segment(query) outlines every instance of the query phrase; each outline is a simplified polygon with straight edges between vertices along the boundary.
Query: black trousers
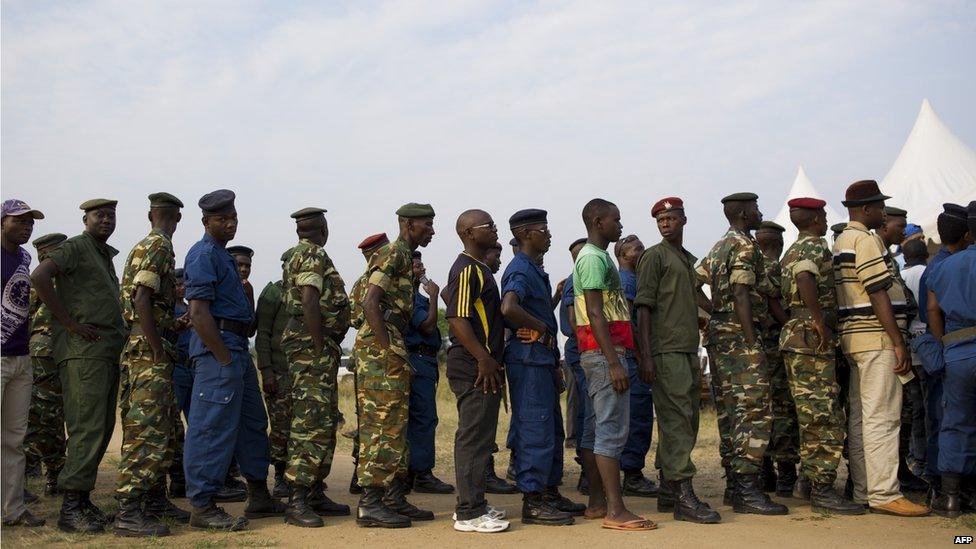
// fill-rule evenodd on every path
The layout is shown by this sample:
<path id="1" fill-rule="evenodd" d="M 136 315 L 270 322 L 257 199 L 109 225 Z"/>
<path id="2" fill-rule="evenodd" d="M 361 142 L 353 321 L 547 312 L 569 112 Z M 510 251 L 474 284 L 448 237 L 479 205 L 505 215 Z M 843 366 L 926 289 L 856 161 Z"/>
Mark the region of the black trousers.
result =
<path id="1" fill-rule="evenodd" d="M 485 485 L 485 473 L 495 440 L 501 393 L 484 393 L 482 388 L 474 388 L 474 380 L 449 379 L 449 384 L 457 399 L 458 419 L 454 450 L 456 481 L 458 491 L 456 512 L 458 520 L 469 520 L 486 514 Z"/>

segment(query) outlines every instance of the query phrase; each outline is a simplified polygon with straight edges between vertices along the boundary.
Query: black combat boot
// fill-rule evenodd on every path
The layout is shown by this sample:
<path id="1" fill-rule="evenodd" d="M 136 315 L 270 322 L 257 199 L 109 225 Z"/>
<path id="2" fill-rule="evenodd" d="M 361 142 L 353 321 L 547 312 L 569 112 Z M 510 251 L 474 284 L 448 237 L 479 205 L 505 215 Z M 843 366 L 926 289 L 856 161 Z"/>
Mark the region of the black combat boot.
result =
<path id="1" fill-rule="evenodd" d="M 922 492 L 927 490 L 929 486 L 925 481 L 914 474 L 906 463 L 904 458 L 900 458 L 897 476 L 902 491 L 915 492 Z"/>
<path id="2" fill-rule="evenodd" d="M 84 511 L 88 516 L 106 526 L 114 520 L 114 515 L 110 515 L 105 513 L 90 500 L 90 492 L 80 492 L 81 498 L 81 504 Z"/>
<path id="3" fill-rule="evenodd" d="M 485 493 L 506 495 L 510 494 L 514 494 L 518 492 L 517 488 L 503 479 L 497 476 L 495 469 L 495 464 L 493 455 L 489 455 L 489 458 L 485 473 L 486 488 Z"/>
<path id="4" fill-rule="evenodd" d="M 725 470 L 726 471 L 725 476 L 726 486 L 723 495 L 723 504 L 730 506 L 733 504 L 734 497 L 736 490 L 736 474 L 730 467 L 726 467 Z"/>
<path id="5" fill-rule="evenodd" d="M 721 522 L 721 517 L 719 513 L 711 509 L 708 504 L 700 500 L 694 492 L 692 478 L 675 481 L 667 481 L 669 488 L 673 495 L 673 516 L 675 520 L 686 521 L 701 524 L 716 524 Z"/>
<path id="6" fill-rule="evenodd" d="M 350 516 L 350 509 L 348 505 L 340 504 L 330 499 L 325 493 L 323 482 L 317 482 L 309 491 L 307 502 L 310 508 L 319 516 Z"/>
<path id="7" fill-rule="evenodd" d="M 961 475 L 951 473 L 943 473 L 941 477 L 941 488 L 940 493 L 932 503 L 931 510 L 939 515 L 951 518 L 956 518 L 961 515 L 962 501 L 960 494 Z"/>
<path id="8" fill-rule="evenodd" d="M 243 517 L 233 517 L 225 512 L 222 507 L 217 507 L 211 502 L 208 506 L 202 507 L 193 506 L 189 525 L 193 528 L 227 531 L 237 531 L 244 530 L 248 524 L 248 520 Z"/>
<path id="9" fill-rule="evenodd" d="M 165 518 L 170 519 L 180 524 L 188 524 L 190 517 L 190 513 L 181 509 L 176 506 L 167 498 L 165 484 L 165 479 L 163 476 L 160 482 L 151 488 L 144 499 L 144 509 L 146 516 L 158 520 Z"/>
<path id="10" fill-rule="evenodd" d="M 773 461 L 771 457 L 767 455 L 763 458 L 762 465 L 762 469 L 760 475 L 761 488 L 763 492 L 774 492 L 776 489 L 777 476 Z"/>
<path id="11" fill-rule="evenodd" d="M 262 480 L 258 481 L 247 480 L 248 496 L 248 502 L 244 512 L 244 516 L 249 519 L 279 516 L 283 516 L 285 512 L 286 506 L 280 501 L 272 497 L 268 490 L 266 481 Z"/>
<path id="12" fill-rule="evenodd" d="M 246 488 L 242 487 L 238 485 L 237 479 L 231 479 L 229 482 L 227 481 L 220 487 L 213 497 L 213 501 L 218 502 L 242 502 L 246 501 L 248 496 Z"/>
<path id="13" fill-rule="evenodd" d="M 274 478 L 274 484 L 272 492 L 273 496 L 277 498 L 285 498 L 289 497 L 289 486 L 284 477 L 286 467 L 286 463 L 282 461 L 275 461 L 274 466 L 275 471 Z"/>
<path id="14" fill-rule="evenodd" d="M 74 490 L 65 490 L 62 494 L 62 504 L 57 525 L 59 529 L 66 532 L 89 533 L 99 533 L 104 530 L 105 524 L 96 520 L 86 512 L 85 508 L 82 502 L 82 492 Z"/>
<path id="15" fill-rule="evenodd" d="M 658 470 L 659 482 L 659 491 L 657 499 L 657 512 L 670 512 L 674 511 L 675 505 L 675 495 L 671 487 L 671 483 L 665 480 L 662 470 Z"/>
<path id="16" fill-rule="evenodd" d="M 390 509 L 383 504 L 384 491 L 383 487 L 363 487 L 363 492 L 357 510 L 357 524 L 362 527 L 405 528 L 412 526 L 411 519 Z"/>
<path id="17" fill-rule="evenodd" d="M 800 474 L 795 485 L 793 493 L 793 497 L 798 499 L 809 500 L 811 496 L 811 481 L 805 476 L 807 475 Z"/>
<path id="18" fill-rule="evenodd" d="M 624 480 L 622 485 L 623 495 L 639 497 L 657 497 L 659 493 L 659 488 L 654 482 L 644 476 L 641 470 L 624 471 Z"/>
<path id="19" fill-rule="evenodd" d="M 386 491 L 382 499 L 382 503 L 389 509 L 401 515 L 409 518 L 413 520 L 426 521 L 434 519 L 434 514 L 430 511 L 418 508 L 406 500 L 406 494 L 407 490 L 405 480 L 401 478 L 394 478 L 390 486 Z"/>
<path id="20" fill-rule="evenodd" d="M 170 498 L 179 499 L 186 497 L 186 483 L 182 455 L 174 456 L 173 462 L 168 471 L 169 481 L 169 487 L 168 494 Z"/>
<path id="21" fill-rule="evenodd" d="M 573 517 L 570 513 L 559 510 L 545 500 L 542 493 L 536 492 L 534 493 L 525 493 L 523 497 L 522 520 L 523 524 L 531 524 L 557 526 L 564 525 L 570 525 L 574 523 Z"/>
<path id="22" fill-rule="evenodd" d="M 864 506 L 845 499 L 839 494 L 835 490 L 832 483 L 828 483 L 812 482 L 810 494 L 811 507 L 813 511 L 823 513 L 829 513 L 843 515 L 862 515 L 866 513 Z"/>
<path id="23" fill-rule="evenodd" d="M 542 496 L 545 502 L 560 511 L 568 513 L 573 516 L 583 516 L 585 513 L 586 505 L 573 502 L 560 494 L 557 487 L 547 487 Z"/>
<path id="24" fill-rule="evenodd" d="M 792 497 L 797 478 L 796 464 L 784 461 L 778 461 L 776 464 L 777 470 L 776 491 L 776 495 L 782 497 Z"/>
<path id="25" fill-rule="evenodd" d="M 788 507 L 774 502 L 760 489 L 759 474 L 748 474 L 736 473 L 736 489 L 733 499 L 733 510 L 737 513 L 744 513 L 766 515 L 788 515 Z"/>
<path id="26" fill-rule="evenodd" d="M 354 468 L 354 471 L 351 477 L 349 487 L 349 494 L 363 494 L 363 488 L 359 485 L 357 476 Z"/>
<path id="27" fill-rule="evenodd" d="M 60 473 L 60 469 L 54 469 L 48 468 L 46 472 L 46 481 L 45 483 L 44 494 L 48 496 L 52 496 L 59 493 L 57 480 Z"/>
<path id="28" fill-rule="evenodd" d="M 143 510 L 143 502 L 141 497 L 119 498 L 119 510 L 114 523 L 113 533 L 117 536 L 124 537 L 147 537 L 166 536 L 170 534 L 169 528 L 154 518 L 147 517 Z"/>
<path id="29" fill-rule="evenodd" d="M 425 471 L 411 472 L 410 476 L 411 480 L 412 489 L 418 493 L 445 494 L 453 493 L 456 488 L 452 485 L 447 483 L 438 478 L 429 470 Z"/>
<path id="30" fill-rule="evenodd" d="M 314 512 L 308 504 L 307 500 L 309 493 L 309 487 L 297 485 L 292 485 L 290 488 L 290 495 L 284 517 L 286 523 L 301 527 L 312 528 L 324 527 L 324 523 L 320 516 Z"/>
<path id="31" fill-rule="evenodd" d="M 506 480 L 514 483 L 517 482 L 517 473 L 514 462 L 511 462 L 506 471 Z"/>

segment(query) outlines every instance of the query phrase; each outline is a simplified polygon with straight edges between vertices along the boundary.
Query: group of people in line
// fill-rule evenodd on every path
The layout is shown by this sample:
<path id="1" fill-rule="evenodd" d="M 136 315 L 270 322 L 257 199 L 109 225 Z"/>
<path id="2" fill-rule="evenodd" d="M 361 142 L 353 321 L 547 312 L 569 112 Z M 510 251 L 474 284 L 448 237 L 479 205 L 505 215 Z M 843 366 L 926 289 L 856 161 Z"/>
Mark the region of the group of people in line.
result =
<path id="1" fill-rule="evenodd" d="M 249 520 L 276 516 L 297 527 L 323 527 L 327 518 L 353 512 L 325 495 L 340 425 L 337 379 L 347 330 L 357 330 L 351 360 L 356 392 L 355 471 L 348 490 L 361 496 L 354 516 L 361 527 L 403 528 L 435 516 L 407 501 L 409 491 L 458 494 L 452 526 L 460 532 L 494 533 L 509 529 L 505 509 L 488 504 L 486 494 L 522 493 L 522 524 L 569 525 L 579 516 L 613 530 L 652 531 L 658 524 L 628 509 L 624 496 L 656 497 L 658 510 L 701 525 L 722 522 L 719 513 L 695 494 L 693 452 L 698 435 L 703 373 L 698 348 L 706 347 L 726 482 L 724 501 L 736 513 L 786 515 L 788 508 L 767 494 L 808 499 L 814 511 L 853 515 L 870 511 L 908 517 L 971 511 L 976 501 L 976 205 L 947 204 L 937 223 L 942 248 L 929 262 L 923 236 L 906 235 L 907 211 L 888 207 L 875 181 L 857 181 L 845 193 L 850 222 L 834 228 L 833 248 L 827 244 L 826 202 L 811 197 L 790 200 L 790 219 L 800 234 L 783 255 L 783 227 L 762 220 L 755 193 L 735 193 L 720 200 L 730 228 L 700 262 L 682 246 L 686 209 L 681 197 L 662 198 L 650 210 L 662 239 L 647 249 L 636 235 L 624 236 L 618 206 L 596 197 L 581 209 L 585 236 L 572 242 L 573 272 L 554 288 L 543 262 L 552 242 L 545 209 L 522 209 L 509 218 L 514 256 L 502 272 L 498 228 L 490 213 L 472 208 L 458 215 L 454 228 L 462 246 L 442 289 L 427 277 L 420 251 L 433 239 L 435 211 L 429 204 L 408 203 L 396 211 L 400 232 L 393 241 L 378 233 L 360 243 L 367 268 L 348 289 L 325 250 L 329 234 L 325 209 L 309 207 L 292 213 L 298 240 L 281 255 L 282 277 L 256 296 L 249 279 L 253 250 L 230 245 L 238 226 L 234 192 L 220 189 L 199 198 L 204 233 L 177 269 L 172 241 L 184 204 L 165 191 L 149 195 L 149 233 L 128 254 L 120 281 L 112 264 L 117 201 L 97 198 L 82 203 L 84 231 L 72 238 L 55 232 L 33 240 L 40 264 L 31 272 L 26 244 L 43 213 L 14 198 L 3 202 L 2 524 L 43 526 L 28 507 L 25 474 L 46 475 L 45 494 L 63 498 L 56 525 L 64 531 L 139 537 L 169 535 L 168 521 L 225 532 L 245 529 Z M 441 300 L 449 329 L 445 376 L 457 400 L 458 423 L 453 445 L 456 488 L 433 475 Z M 114 517 L 91 502 L 98 468 L 114 431 L 117 405 L 123 425 Z M 585 504 L 561 494 L 566 436 L 559 395 L 568 388 L 573 397 L 570 423 Z M 512 407 L 507 439 L 511 485 L 494 472 L 499 409 L 503 400 Z M 642 473 L 657 417 L 656 483 Z M 243 517 L 231 516 L 217 503 L 246 500 Z M 835 488 L 838 466 L 847 457 L 848 481 L 843 493 Z M 903 497 L 902 490 L 929 489 L 925 506 Z M 191 506 L 189 513 L 171 502 L 183 496 Z M 248 340 L 254 336 L 257 366 Z"/>

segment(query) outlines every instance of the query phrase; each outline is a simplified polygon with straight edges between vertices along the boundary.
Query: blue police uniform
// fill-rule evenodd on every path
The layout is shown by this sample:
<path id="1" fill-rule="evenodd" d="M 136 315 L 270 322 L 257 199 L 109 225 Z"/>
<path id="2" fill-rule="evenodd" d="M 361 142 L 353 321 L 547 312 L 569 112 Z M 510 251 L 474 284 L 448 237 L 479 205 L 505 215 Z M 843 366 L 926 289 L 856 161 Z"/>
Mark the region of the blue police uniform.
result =
<path id="1" fill-rule="evenodd" d="M 626 358 L 630 387 L 630 415 L 629 432 L 627 440 L 620 458 L 620 468 L 624 471 L 640 471 L 644 468 L 646 456 L 652 443 L 653 409 L 653 399 L 650 385 L 642 381 L 639 375 L 639 367 L 636 356 L 633 350 L 627 350 Z M 636 272 L 625 270 L 619 270 L 621 282 L 625 297 L 632 304 L 636 298 L 637 288 Z M 632 310 L 631 320 L 636 323 L 636 313 Z"/>
<path id="2" fill-rule="evenodd" d="M 430 305 L 430 299 L 417 291 L 414 294 L 414 308 L 410 324 L 404 335 L 405 341 L 409 356 L 409 362 L 414 372 L 411 382 L 407 434 L 409 449 L 409 470 L 416 472 L 424 472 L 432 469 L 435 461 L 434 446 L 436 428 L 438 423 L 436 404 L 436 390 L 438 382 L 438 370 L 437 353 L 441 344 L 441 334 L 436 327 L 430 335 L 425 335 L 418 329 L 427 317 Z"/>
<path id="3" fill-rule="evenodd" d="M 189 413 L 193 380 L 193 372 L 189 362 L 189 345 L 192 329 L 181 331 L 177 336 L 176 345 L 176 359 L 174 363 L 173 378 L 173 383 L 177 404 L 185 418 L 189 419 Z M 178 302 L 175 307 L 175 318 L 180 318 L 187 312 L 188 308 L 184 302 Z"/>
<path id="4" fill-rule="evenodd" d="M 924 389 L 923 396 L 926 409 L 925 425 L 926 433 L 926 455 L 925 474 L 930 477 L 938 477 L 940 473 L 938 467 L 939 432 L 941 428 L 943 412 L 943 382 L 944 372 L 940 369 L 935 369 L 926 363 L 927 355 L 922 352 L 919 356 L 923 364 L 924 372 L 920 372 L 921 381 Z M 916 296 L 919 308 L 919 316 L 921 321 L 927 323 L 927 312 L 928 278 L 944 260 L 953 255 L 943 246 L 929 262 L 920 279 L 918 296 Z"/>
<path id="5" fill-rule="evenodd" d="M 939 468 L 941 472 L 968 475 L 976 474 L 976 334 L 958 340 L 945 343 L 943 353 L 945 364 L 943 391 L 944 412 L 939 437 Z M 950 256 L 929 276 L 928 287 L 937 297 L 945 318 L 945 332 L 947 336 L 953 332 L 969 328 L 976 328 L 976 265 L 976 245 L 971 245 L 966 249 Z"/>
<path id="6" fill-rule="evenodd" d="M 508 326 L 513 329 L 505 348 L 504 359 L 512 403 L 510 441 L 514 455 L 517 487 L 524 493 L 538 493 L 559 485 L 563 472 L 563 443 L 565 437 L 559 403 L 558 376 L 559 353 L 555 345 L 550 347 L 538 342 L 527 344 L 521 342 L 514 334 L 515 327 Z M 549 335 L 554 338 L 558 329 L 551 305 L 552 290 L 548 275 L 528 256 L 519 251 L 508 265 L 502 277 L 502 297 L 512 291 L 518 296 L 521 307 L 528 313 L 546 324 Z"/>
<path id="7" fill-rule="evenodd" d="M 235 457 L 246 480 L 261 481 L 266 479 L 270 461 L 266 414 L 255 369 L 250 356 L 247 336 L 229 329 L 221 329 L 221 337 L 231 354 L 231 363 L 221 365 L 195 332 L 190 335 L 189 356 L 194 368 L 192 391 L 193 404 L 190 409 L 184 455 L 184 463 L 188 498 L 194 507 L 207 507 L 224 482 L 231 460 Z M 184 271 L 187 300 L 210 301 L 210 312 L 215 320 L 249 326 L 253 319 L 253 310 L 247 298 L 233 258 L 215 239 L 207 234 L 188 251 Z"/>
<path id="8" fill-rule="evenodd" d="M 564 346 L 564 359 L 573 375 L 577 393 L 578 404 L 574 419 L 574 431 L 576 442 L 576 454 L 580 456 L 584 422 L 588 409 L 592 407 L 592 403 L 587 392 L 587 387 L 585 375 L 580 364 L 580 358 L 575 330 L 570 324 L 568 316 L 568 309 L 574 306 L 575 300 L 572 274 L 570 274 L 565 281 L 560 299 L 559 311 L 560 330 L 567 340 Z"/>

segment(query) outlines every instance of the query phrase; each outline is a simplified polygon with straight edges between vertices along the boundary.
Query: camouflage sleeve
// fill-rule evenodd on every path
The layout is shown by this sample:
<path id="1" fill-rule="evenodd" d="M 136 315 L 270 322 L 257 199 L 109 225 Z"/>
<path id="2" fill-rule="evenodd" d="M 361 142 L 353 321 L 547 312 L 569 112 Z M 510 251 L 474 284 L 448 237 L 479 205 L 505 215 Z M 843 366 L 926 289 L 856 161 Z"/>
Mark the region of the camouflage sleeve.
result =
<path id="1" fill-rule="evenodd" d="M 764 257 L 763 262 L 763 277 L 757 281 L 757 287 L 766 297 L 778 298 L 781 291 L 781 281 L 782 271 L 779 263 Z"/>
<path id="2" fill-rule="evenodd" d="M 385 292 L 389 291 L 397 272 L 397 256 L 394 252 L 392 245 L 388 245 L 376 252 L 370 260 L 367 272 L 368 272 L 367 283 L 373 285 L 377 286 Z"/>
<path id="3" fill-rule="evenodd" d="M 150 238 L 139 243 L 131 257 L 131 263 L 125 267 L 135 273 L 133 277 L 133 287 L 142 285 L 156 292 L 160 291 L 162 276 L 167 274 L 171 254 L 163 238 Z"/>
<path id="4" fill-rule="evenodd" d="M 322 261 L 323 275 L 323 285 L 322 302 L 326 304 L 327 312 L 324 319 L 325 326 L 332 337 L 337 340 L 344 336 L 351 323 L 351 309 L 349 297 L 346 292 L 344 282 L 331 260 L 323 253 Z"/>
<path id="5" fill-rule="evenodd" d="M 744 239 L 739 239 L 733 246 L 730 252 L 729 259 L 730 262 L 729 269 L 730 274 L 729 279 L 730 284 L 757 285 L 757 280 L 756 273 L 761 271 L 762 268 L 756 256 L 756 247 L 752 242 Z"/>
<path id="6" fill-rule="evenodd" d="M 326 257 L 324 252 L 321 248 L 315 249 L 308 248 L 302 251 L 300 256 L 295 262 L 296 267 L 295 272 L 295 286 L 308 286 L 316 288 L 320 293 L 324 293 L 324 281 L 326 273 Z"/>
<path id="7" fill-rule="evenodd" d="M 699 287 L 710 284 L 710 271 L 707 256 L 700 261 L 695 270 L 696 281 Z"/>

